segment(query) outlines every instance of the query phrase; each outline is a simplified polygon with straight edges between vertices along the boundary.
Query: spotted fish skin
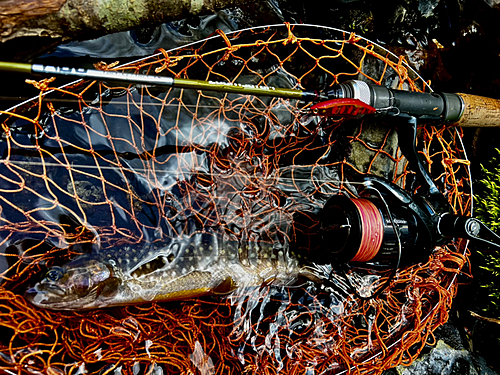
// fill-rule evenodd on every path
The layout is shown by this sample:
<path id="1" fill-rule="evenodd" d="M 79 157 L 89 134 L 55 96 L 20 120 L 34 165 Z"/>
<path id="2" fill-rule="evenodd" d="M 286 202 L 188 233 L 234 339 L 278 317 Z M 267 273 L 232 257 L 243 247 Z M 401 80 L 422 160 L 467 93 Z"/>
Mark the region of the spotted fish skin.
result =
<path id="1" fill-rule="evenodd" d="M 216 236 L 208 236 L 200 234 L 185 238 L 178 238 L 166 246 L 158 248 L 153 247 L 147 252 L 127 248 L 82 255 L 62 266 L 50 269 L 44 279 L 26 292 L 25 297 L 38 307 L 61 310 L 78 310 L 102 308 L 157 301 L 173 301 L 214 294 L 226 294 L 238 288 L 257 286 L 267 283 L 285 285 L 295 282 L 300 275 L 309 276 L 306 270 L 294 256 L 279 246 L 267 243 L 248 242 L 243 245 L 236 241 L 219 241 Z"/>

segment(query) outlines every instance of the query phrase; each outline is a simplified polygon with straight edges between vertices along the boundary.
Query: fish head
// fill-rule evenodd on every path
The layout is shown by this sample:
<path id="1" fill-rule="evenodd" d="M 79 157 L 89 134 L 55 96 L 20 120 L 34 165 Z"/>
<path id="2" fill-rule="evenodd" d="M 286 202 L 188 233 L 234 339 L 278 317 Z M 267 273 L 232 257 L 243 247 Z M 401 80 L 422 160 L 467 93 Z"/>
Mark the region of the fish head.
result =
<path id="1" fill-rule="evenodd" d="M 113 261 L 107 261 L 88 255 L 82 255 L 60 267 L 53 267 L 48 270 L 44 278 L 33 287 L 26 292 L 25 298 L 38 307 L 56 310 L 78 310 L 99 307 L 99 305 L 106 305 L 106 300 L 110 299 L 118 292 L 120 284 L 120 278 L 114 274 Z"/>

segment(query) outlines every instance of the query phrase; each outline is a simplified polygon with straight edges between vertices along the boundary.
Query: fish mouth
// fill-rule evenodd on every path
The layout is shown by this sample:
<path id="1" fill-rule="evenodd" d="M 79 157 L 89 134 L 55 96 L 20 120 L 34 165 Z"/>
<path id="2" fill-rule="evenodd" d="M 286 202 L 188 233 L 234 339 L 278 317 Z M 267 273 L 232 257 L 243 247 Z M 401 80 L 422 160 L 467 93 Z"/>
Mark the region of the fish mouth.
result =
<path id="1" fill-rule="evenodd" d="M 72 306 L 74 310 L 75 303 L 79 300 L 71 297 L 66 293 L 64 289 L 56 285 L 48 283 L 39 283 L 27 290 L 24 295 L 24 298 L 32 304 L 38 307 L 50 309 L 58 309 L 69 310 Z"/>
<path id="2" fill-rule="evenodd" d="M 63 310 L 67 311 L 84 310 L 103 307 L 106 307 L 106 300 L 101 296 L 97 296 L 98 288 L 91 289 L 87 294 L 78 296 L 66 292 L 65 289 L 53 284 L 47 283 L 38 283 L 33 287 L 28 289 L 24 294 L 24 298 L 33 305 L 40 308 L 52 310 Z"/>
<path id="3" fill-rule="evenodd" d="M 34 287 L 27 290 L 24 295 L 25 299 L 34 305 L 38 307 L 49 307 L 54 304 L 56 297 L 57 301 L 61 301 L 60 297 L 58 298 L 50 293 L 39 290 L 35 287 Z"/>
<path id="4" fill-rule="evenodd" d="M 43 293 L 52 294 L 57 296 L 61 298 L 67 295 L 64 289 L 58 285 L 50 283 L 41 282 L 41 283 L 36 284 L 35 287 L 31 288 L 29 291 L 31 290 Z"/>

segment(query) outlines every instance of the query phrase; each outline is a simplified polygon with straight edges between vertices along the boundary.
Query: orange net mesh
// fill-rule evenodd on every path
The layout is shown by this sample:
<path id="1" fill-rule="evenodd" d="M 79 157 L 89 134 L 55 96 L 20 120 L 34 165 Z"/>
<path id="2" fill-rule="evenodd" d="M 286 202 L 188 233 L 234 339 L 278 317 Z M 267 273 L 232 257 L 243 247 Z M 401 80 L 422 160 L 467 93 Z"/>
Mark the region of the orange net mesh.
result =
<path id="1" fill-rule="evenodd" d="M 400 269 L 382 294 L 364 301 L 349 291 L 341 276 L 325 266 L 333 281 L 320 284 L 308 282 L 298 287 L 259 285 L 237 290 L 231 295 L 85 311 L 55 311 L 36 308 L 24 299 L 23 293 L 50 268 L 98 247 L 100 252 L 118 248 L 140 257 L 144 246 L 195 233 L 211 233 L 208 228 L 221 228 L 228 240 L 290 243 L 294 229 L 293 214 L 313 212 L 331 195 L 350 189 L 346 179 L 353 171 L 385 177 L 412 191 L 414 174 L 397 147 L 397 136 L 391 127 L 374 120 L 320 120 L 303 114 L 310 103 L 269 97 L 257 97 L 201 91 L 81 82 L 57 89 L 50 80 L 39 83 L 40 97 L 6 113 L 2 126 L 0 176 L 0 280 L 0 369 L 9 374 L 115 374 L 163 373 L 216 374 L 257 373 L 261 374 L 374 373 L 399 364 L 410 364 L 425 344 L 433 341 L 432 331 L 445 321 L 456 289 L 456 277 L 467 262 L 466 245 L 462 242 L 436 249 L 427 263 Z M 361 79 L 395 88 L 420 90 L 426 85 L 405 63 L 365 40 L 335 29 L 282 26 L 242 31 L 213 38 L 119 67 L 100 68 L 222 82 L 320 90 L 348 79 Z M 468 166 L 456 129 L 425 127 L 419 129 L 418 149 L 430 172 L 456 213 L 467 214 L 471 207 Z M 373 282 L 379 286 L 388 276 L 382 272 Z"/>

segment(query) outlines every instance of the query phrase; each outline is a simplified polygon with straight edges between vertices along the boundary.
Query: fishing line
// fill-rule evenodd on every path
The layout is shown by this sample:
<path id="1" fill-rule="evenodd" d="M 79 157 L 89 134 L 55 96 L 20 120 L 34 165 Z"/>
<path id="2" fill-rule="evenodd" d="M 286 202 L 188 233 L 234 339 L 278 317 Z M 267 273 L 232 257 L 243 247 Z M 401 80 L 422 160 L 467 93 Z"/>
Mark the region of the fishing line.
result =
<path id="1" fill-rule="evenodd" d="M 213 105 L 178 104 L 169 103 L 156 103 L 146 102 L 139 105 L 144 107 L 148 106 L 167 107 L 175 107 L 200 108 L 212 108 L 214 109 L 221 108 L 221 106 Z M 83 103 L 83 101 L 78 99 L 49 99 L 43 98 L 44 103 Z M 130 102 L 110 100 L 107 105 L 129 105 L 133 103 L 139 104 L 139 102 L 134 101 Z M 8 100 L 12 99 L 25 100 L 33 99 L 34 101 L 39 98 L 17 97 L 10 97 L 0 96 L 0 100 Z M 94 108 L 97 106 L 89 105 L 85 105 L 84 108 Z M 287 110 L 285 109 L 277 109 L 280 110 Z"/>
<path id="2" fill-rule="evenodd" d="M 351 261 L 366 262 L 374 258 L 379 250 L 382 243 L 384 232 L 383 219 L 374 203 L 366 199 L 351 199 L 351 201 L 355 206 L 360 217 L 361 233 L 360 245 Z"/>
<path id="3" fill-rule="evenodd" d="M 141 102 L 133 101 L 129 102 L 109 100 L 109 103 L 105 106 L 112 105 L 125 105 L 136 104 L 142 107 L 178 107 L 195 108 L 199 108 L 222 109 L 231 110 L 232 106 L 210 105 L 183 104 L 165 103 L 161 103 Z M 44 103 L 83 103 L 83 101 L 76 99 L 49 99 L 43 98 Z M 278 108 L 266 106 L 267 107 L 252 107 L 256 110 L 269 111 L 283 111 L 290 112 L 290 110 L 286 108 L 277 107 Z M 37 101 L 38 97 L 34 98 L 20 97 L 4 97 L 0 96 L 0 100 L 8 100 L 12 99 L 21 100 L 30 100 Z M 83 108 L 96 108 L 98 107 L 91 104 L 86 104 Z"/>

